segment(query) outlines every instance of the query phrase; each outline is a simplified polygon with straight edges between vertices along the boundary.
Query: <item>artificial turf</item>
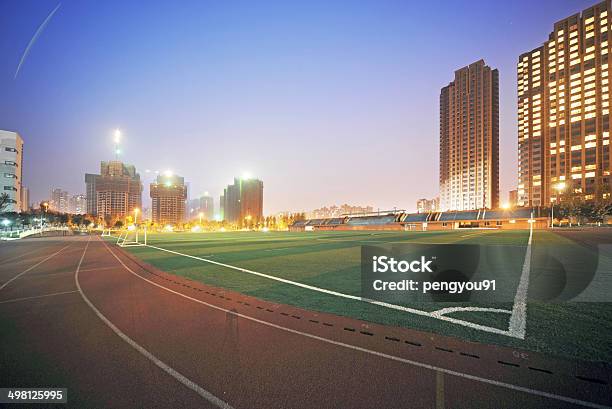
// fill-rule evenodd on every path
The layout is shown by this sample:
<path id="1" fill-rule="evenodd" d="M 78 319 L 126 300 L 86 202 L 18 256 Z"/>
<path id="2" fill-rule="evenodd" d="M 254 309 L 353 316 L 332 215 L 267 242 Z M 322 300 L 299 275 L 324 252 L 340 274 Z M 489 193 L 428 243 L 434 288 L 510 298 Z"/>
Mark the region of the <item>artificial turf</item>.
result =
<path id="1" fill-rule="evenodd" d="M 125 247 L 127 251 L 162 270 L 198 281 L 275 302 L 293 305 L 301 308 L 347 316 L 377 323 L 418 329 L 485 343 L 503 345 L 565 357 L 596 361 L 612 362 L 612 303 L 549 302 L 542 300 L 528 302 L 527 318 L 527 337 L 523 340 L 481 331 L 427 317 L 420 316 L 310 290 L 148 247 Z M 397 243 L 440 243 L 483 244 L 495 246 L 517 255 L 506 261 L 508 276 L 500 278 L 505 288 L 514 292 L 519 280 L 529 233 L 523 230 L 458 230 L 439 232 L 358 231 L 330 232 L 259 232 L 165 233 L 149 234 L 147 244 L 346 294 L 361 296 L 360 258 L 362 245 L 389 245 Z M 457 312 L 448 316 L 496 328 L 507 329 L 509 314 L 473 312 Z M 549 246 L 570 251 L 578 246 L 572 241 L 548 231 L 535 231 L 533 241 L 534 248 Z M 547 286 L 547 274 L 532 270 L 533 292 L 537 293 Z M 429 311 L 457 304 L 424 302 L 408 306 Z M 512 302 L 506 301 L 482 306 L 512 309 Z"/>

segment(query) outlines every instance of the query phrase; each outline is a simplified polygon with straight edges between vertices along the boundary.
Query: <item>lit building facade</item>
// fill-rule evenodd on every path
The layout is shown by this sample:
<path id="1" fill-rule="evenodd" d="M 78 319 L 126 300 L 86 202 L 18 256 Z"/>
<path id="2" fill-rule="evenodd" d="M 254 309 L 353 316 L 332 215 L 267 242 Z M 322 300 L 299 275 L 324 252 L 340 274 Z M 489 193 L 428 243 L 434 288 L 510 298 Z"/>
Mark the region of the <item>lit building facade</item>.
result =
<path id="1" fill-rule="evenodd" d="M 425 198 L 417 200 L 416 206 L 417 208 L 417 213 L 425 213 L 438 211 L 439 205 L 439 198 L 435 198 L 430 200 Z"/>
<path id="2" fill-rule="evenodd" d="M 159 175 L 154 183 L 150 183 L 150 196 L 152 200 L 152 219 L 154 223 L 175 225 L 185 220 L 185 205 L 187 197 L 187 188 L 184 181 L 184 178 L 176 175 Z"/>
<path id="3" fill-rule="evenodd" d="M 223 214 L 223 219 L 229 222 L 242 224 L 256 224 L 263 220 L 263 181 L 253 178 L 234 178 L 234 183 L 226 187 L 222 196 L 222 203 L 221 207 Z"/>
<path id="4" fill-rule="evenodd" d="M 69 208 L 69 213 L 74 214 L 87 214 L 87 203 L 86 196 L 82 194 L 78 195 L 72 195 L 69 199 L 69 203 L 68 210 Z"/>
<path id="5" fill-rule="evenodd" d="M 189 200 L 188 210 L 189 212 L 189 218 L 194 219 L 199 217 L 201 212 L 203 219 L 208 220 L 214 220 L 214 201 L 212 197 L 206 192 L 203 196 L 193 199 Z"/>
<path id="6" fill-rule="evenodd" d="M 52 189 L 51 194 L 51 199 L 49 203 L 50 209 L 57 212 L 62 213 L 69 213 L 69 196 L 68 192 L 58 188 L 55 189 Z"/>
<path id="7" fill-rule="evenodd" d="M 133 213 L 134 209 L 141 208 L 143 187 L 140 178 L 133 165 L 125 164 L 119 161 L 101 162 L 100 175 L 92 174 L 85 174 L 87 213 L 95 215 L 101 218 L 123 218 Z"/>
<path id="8" fill-rule="evenodd" d="M 608 0 L 555 23 L 548 40 L 541 46 L 520 56 L 517 67 L 518 77 L 518 194 L 517 205 L 522 206 L 547 206 L 560 199 L 566 194 L 576 195 L 585 200 L 609 199 L 610 195 L 610 151 L 609 96 L 610 50 L 609 36 L 610 24 L 610 4 Z"/>
<path id="9" fill-rule="evenodd" d="M 482 59 L 456 71 L 454 81 L 442 89 L 440 95 L 440 210 L 468 210 L 486 208 L 497 208 L 499 204 L 499 75 L 497 69 L 491 69 Z"/>
<path id="10" fill-rule="evenodd" d="M 14 132 L 0 130 L 0 193 L 6 193 L 9 198 L 9 205 L 3 210 L 6 212 L 19 212 L 27 210 L 27 203 L 22 203 L 22 180 L 23 158 L 23 140 L 19 134 Z"/>

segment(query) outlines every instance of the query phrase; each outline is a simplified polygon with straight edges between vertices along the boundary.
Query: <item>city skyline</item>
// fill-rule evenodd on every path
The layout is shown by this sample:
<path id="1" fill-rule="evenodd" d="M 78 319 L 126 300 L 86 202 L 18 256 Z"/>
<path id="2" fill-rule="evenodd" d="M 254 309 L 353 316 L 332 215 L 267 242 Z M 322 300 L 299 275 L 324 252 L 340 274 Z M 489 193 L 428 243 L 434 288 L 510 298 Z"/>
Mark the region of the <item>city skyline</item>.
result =
<path id="1" fill-rule="evenodd" d="M 520 5 L 482 3 L 478 12 L 491 17 L 480 25 L 457 26 L 456 14 L 465 13 L 460 5 L 440 3 L 436 25 L 419 22 L 433 7 L 421 4 L 371 3 L 348 7 L 339 2 L 321 12 L 322 4 L 271 6 L 235 10 L 218 5 L 188 4 L 169 10 L 157 3 L 134 22 L 138 9 L 129 5 L 101 5 L 86 7 L 77 3 L 64 3 L 30 52 L 16 80 L 13 76 L 18 60 L 35 30 L 56 4 L 38 1 L 33 8 L 15 2 L 1 5 L 14 17 L 0 29 L 7 41 L 0 46 L 5 57 L 0 64 L 0 84 L 9 97 L 0 102 L 0 122 L 3 128 L 17 130 L 26 140 L 25 184 L 31 188 L 32 203 L 44 199 L 51 186 L 62 185 L 69 191 L 82 192 L 82 172 L 113 155 L 112 131 L 118 127 L 126 133 L 120 160 L 135 164 L 139 169 L 171 169 L 190 180 L 193 194 L 209 190 L 215 198 L 232 175 L 247 171 L 266 181 L 266 214 L 315 208 L 326 202 L 370 203 L 376 207 L 413 209 L 417 198 L 438 196 L 436 155 L 438 148 L 438 91 L 448 83 L 448 72 L 481 58 L 500 70 L 500 191 L 506 192 L 516 187 L 516 59 L 523 51 L 539 46 L 554 22 L 593 5 L 593 1 L 539 2 L 526 17 Z M 182 31 L 169 24 L 154 32 L 155 23 L 167 12 L 185 25 Z M 404 145 L 408 160 L 388 161 L 389 146 Z M 43 172 L 45 158 L 71 153 L 71 159 Z M 433 47 L 414 40 L 421 34 L 444 47 Z M 84 37 L 76 41 L 70 34 L 78 28 Z M 185 95 L 186 101 L 197 101 L 192 109 L 180 102 Z M 279 40 L 279 34 L 289 34 L 290 40 Z M 259 55 L 248 51 L 256 43 Z"/>

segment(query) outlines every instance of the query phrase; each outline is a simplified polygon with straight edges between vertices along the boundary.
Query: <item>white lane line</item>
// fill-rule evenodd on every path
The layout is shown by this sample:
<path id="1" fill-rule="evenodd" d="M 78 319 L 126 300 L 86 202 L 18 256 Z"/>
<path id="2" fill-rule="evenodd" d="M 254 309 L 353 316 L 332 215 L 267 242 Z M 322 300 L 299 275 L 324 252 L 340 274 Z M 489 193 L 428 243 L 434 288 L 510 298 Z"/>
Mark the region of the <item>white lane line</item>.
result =
<path id="1" fill-rule="evenodd" d="M 40 248 L 36 248 L 32 250 L 24 253 L 4 260 L 0 260 L 0 263 L 5 264 L 13 261 L 18 259 L 22 259 L 27 255 L 31 254 L 39 250 L 40 250 Z M 20 261 L 24 261 L 26 260 L 22 260 Z"/>
<path id="2" fill-rule="evenodd" d="M 45 258 L 39 262 L 18 274 L 0 286 L 0 291 L 4 288 L 9 284 L 23 275 L 40 265 L 46 261 L 52 258 L 61 252 L 65 249 L 71 245 L 69 244 L 58 251 Z"/>
<path id="3" fill-rule="evenodd" d="M 515 297 L 509 324 L 508 332 L 517 338 L 524 339 L 526 334 L 527 304 L 527 295 L 529 283 L 530 269 L 532 248 L 533 228 L 533 222 L 530 225 L 530 232 L 521 276 Z"/>
<path id="4" fill-rule="evenodd" d="M 85 272 L 96 271 L 112 269 L 116 268 L 116 266 L 110 266 L 106 267 L 99 267 L 95 268 L 81 269 L 80 272 Z"/>
<path id="5" fill-rule="evenodd" d="M 102 321 L 118 336 L 142 355 L 148 359 L 165 372 L 212 404 L 220 408 L 227 409 L 234 409 L 228 404 L 186 377 L 159 359 L 124 333 L 117 327 L 97 309 L 84 293 L 81 287 L 78 279 L 80 268 L 91 240 L 91 235 L 76 268 L 75 275 L 75 281 L 78 291 L 85 302 Z"/>
<path id="6" fill-rule="evenodd" d="M 30 300 L 42 298 L 50 297 L 67 294 L 77 293 L 79 291 L 75 290 L 70 291 L 59 292 L 35 296 L 25 297 L 6 300 L 0 301 L 0 304 L 11 303 Z"/>
<path id="7" fill-rule="evenodd" d="M 399 357 L 357 346 L 348 344 L 301 331 L 288 328 L 266 321 L 255 318 L 241 313 L 208 303 L 171 289 L 150 280 L 136 273 L 125 264 L 110 248 L 105 242 L 104 244 L 107 249 L 120 263 L 125 269 L 133 275 L 159 288 L 189 300 L 219 311 L 286 332 L 317 340 L 326 343 L 346 348 L 418 367 L 440 372 L 454 376 L 500 387 L 533 395 L 593 408 L 602 409 L 612 409 L 612 407 L 555 394 L 477 376 L 439 367 L 432 365 Z"/>
<path id="8" fill-rule="evenodd" d="M 484 325 L 478 324 L 447 316 L 434 314 L 429 312 L 413 308 L 397 305 L 375 300 L 338 292 L 306 284 L 251 270 L 227 264 L 204 258 L 190 255 L 150 245 L 146 245 L 148 247 L 173 254 L 182 256 L 247 273 L 299 287 L 339 297 L 358 301 L 387 308 L 449 322 L 482 331 L 507 336 L 514 336 L 509 331 Z"/>

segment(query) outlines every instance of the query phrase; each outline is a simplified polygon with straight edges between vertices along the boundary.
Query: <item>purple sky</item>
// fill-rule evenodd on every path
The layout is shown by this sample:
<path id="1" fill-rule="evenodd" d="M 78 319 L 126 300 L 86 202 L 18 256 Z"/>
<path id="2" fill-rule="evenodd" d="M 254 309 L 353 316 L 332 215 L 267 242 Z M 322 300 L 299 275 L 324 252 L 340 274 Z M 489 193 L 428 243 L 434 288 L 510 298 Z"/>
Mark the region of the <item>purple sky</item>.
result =
<path id="1" fill-rule="evenodd" d="M 99 171 L 99 161 L 113 158 L 112 130 L 118 127 L 124 132 L 122 159 L 135 165 L 142 176 L 145 169 L 174 170 L 190 183 L 192 196 L 210 191 L 217 207 L 219 192 L 236 175 L 248 172 L 264 180 L 265 212 L 311 209 L 325 205 L 347 203 L 414 210 L 416 199 L 438 195 L 438 100 L 440 88 L 453 79 L 454 70 L 481 58 L 500 71 L 500 143 L 502 200 L 516 183 L 516 63 L 519 53 L 531 50 L 546 40 L 554 22 L 590 6 L 594 1 L 565 0 L 521 1 L 313 1 L 301 2 L 199 1 L 142 3 L 65 1 L 30 50 L 17 78 L 13 77 L 25 48 L 41 23 L 58 4 L 57 0 L 1 0 L 0 11 L 0 129 L 20 131 L 25 141 L 24 179 L 34 201 L 48 198 L 50 187 L 61 187 L 72 193 L 84 193 L 83 173 Z"/>

